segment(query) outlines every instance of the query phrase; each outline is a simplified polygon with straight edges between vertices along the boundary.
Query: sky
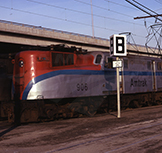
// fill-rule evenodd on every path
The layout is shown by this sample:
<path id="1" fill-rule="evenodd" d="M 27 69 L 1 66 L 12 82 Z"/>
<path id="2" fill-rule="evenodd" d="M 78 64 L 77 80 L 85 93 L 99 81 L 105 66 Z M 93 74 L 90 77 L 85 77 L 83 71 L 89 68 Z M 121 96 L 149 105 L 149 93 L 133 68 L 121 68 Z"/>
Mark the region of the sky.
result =
<path id="1" fill-rule="evenodd" d="M 154 36 L 150 39 L 153 34 L 147 35 L 152 30 L 150 26 L 155 24 L 155 18 L 139 19 L 133 19 L 136 17 L 147 16 L 147 14 L 133 6 L 129 3 L 124 0 L 0 0 L 0 20 L 4 20 L 26 24 L 59 30 L 76 33 L 97 37 L 109 39 L 110 36 L 114 34 L 124 33 L 125 34 L 130 33 L 132 34 L 127 36 L 127 40 L 131 43 L 134 43 L 140 45 L 144 45 L 149 39 L 148 45 L 152 47 L 156 47 L 156 42 Z M 135 0 L 140 3 L 159 14 L 162 14 L 162 0 Z M 156 24 L 162 22 L 157 20 Z M 128 0 L 132 2 L 134 0 Z M 93 17 L 92 14 L 92 9 L 93 11 Z M 158 18 L 162 19 L 162 17 Z M 160 43 L 162 42 L 158 40 Z"/>

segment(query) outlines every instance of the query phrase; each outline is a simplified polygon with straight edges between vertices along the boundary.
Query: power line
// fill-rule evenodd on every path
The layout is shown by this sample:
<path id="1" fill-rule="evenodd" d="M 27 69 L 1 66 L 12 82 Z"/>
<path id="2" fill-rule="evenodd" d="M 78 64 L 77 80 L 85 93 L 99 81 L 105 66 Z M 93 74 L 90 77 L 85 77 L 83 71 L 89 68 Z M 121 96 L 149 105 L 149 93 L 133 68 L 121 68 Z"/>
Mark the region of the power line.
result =
<path id="1" fill-rule="evenodd" d="M 27 1 L 39 4 L 48 6 L 57 8 L 70 11 L 84 14 L 89 15 L 91 14 L 86 12 L 85 12 L 72 9 L 71 9 L 64 7 L 54 5 L 50 4 L 37 1 L 33 0 L 27 0 Z"/>
<path id="2" fill-rule="evenodd" d="M 92 5 L 92 6 L 103 10 L 110 11 L 114 13 L 118 14 L 132 18 L 132 16 L 125 14 L 124 14 L 120 12 L 115 11 L 107 8 L 98 6 L 96 5 Z M 86 5 L 91 5 L 91 4 L 78 0 L 74 0 L 74 1 L 82 3 Z M 125 21 L 117 19 L 119 21 L 121 21 L 127 23 L 131 23 L 132 24 L 132 22 Z M 134 24 L 138 25 L 143 26 L 142 24 L 133 23 Z M 115 3 L 114 1 L 113 3 Z M 117 4 L 117 3 L 116 2 L 116 4 Z M 113 20 L 113 19 L 112 18 L 112 20 Z"/>
<path id="3" fill-rule="evenodd" d="M 57 17 L 46 15 L 33 12 L 21 10 L 21 9 L 12 8 L 4 6 L 1 6 L 0 4 L 0 8 L 6 9 L 14 11 L 21 12 L 25 13 L 39 16 L 49 18 L 58 20 L 62 21 L 67 22 L 78 24 L 91 27 L 91 24 L 84 23 L 76 21 L 65 19 Z M 109 31 L 113 31 L 117 33 L 121 32 L 121 31 L 113 29 L 111 29 L 104 27 L 106 28 L 99 26 L 93 26 L 96 28 L 105 30 Z M 143 36 L 139 35 L 133 34 L 134 36 L 144 38 Z"/>
<path id="4" fill-rule="evenodd" d="M 27 1 L 39 4 L 44 5 L 51 7 L 55 7 L 56 8 L 70 11 L 79 13 L 89 15 L 91 16 L 91 13 L 89 13 L 85 12 L 72 9 L 66 8 L 67 7 L 62 7 L 50 4 L 37 1 L 33 0 L 27 0 Z M 105 19 L 113 20 L 122 22 L 130 24 L 134 24 L 133 25 L 135 24 L 140 26 L 144 26 L 141 24 L 140 24 L 128 21 L 124 20 L 117 19 L 103 16 L 102 15 L 94 14 L 93 12 L 93 16 Z"/>
<path id="5" fill-rule="evenodd" d="M 55 19 L 59 20 L 73 23 L 82 25 L 86 26 L 90 26 L 91 28 L 91 25 L 89 24 L 84 23 L 76 21 L 65 19 L 60 18 L 52 16 L 41 14 L 28 11 L 26 11 L 18 9 L 8 7 L 4 6 L 0 6 L 2 8 L 11 10 L 21 12 L 30 14 L 44 17 Z M 102 29 L 110 31 L 120 32 L 118 30 L 110 29 L 98 26 L 93 26 L 96 28 Z"/>
<path id="6" fill-rule="evenodd" d="M 124 7 L 131 9 L 136 10 L 135 8 L 131 7 L 118 3 L 108 0 L 103 0 L 105 1 L 109 3 L 110 3 Z"/>
<path id="7" fill-rule="evenodd" d="M 110 11 L 114 13 L 118 14 L 132 18 L 132 16 L 125 14 L 124 14 L 120 12 L 115 11 L 104 7 L 98 6 L 93 4 L 92 6 L 103 10 Z M 74 1 L 82 3 L 86 5 L 91 5 L 91 4 L 78 0 L 74 0 Z"/>
<path id="8" fill-rule="evenodd" d="M 147 7 L 141 4 L 135 0 L 133 0 L 133 2 L 130 2 L 129 0 L 124 0 L 126 1 L 137 8 L 142 11 L 149 15 L 152 16 L 152 14 L 150 12 L 155 13 L 157 16 L 158 14 Z M 162 20 L 159 18 L 158 17 L 153 17 L 156 18 L 158 20 L 162 21 Z M 139 6 L 142 6 L 143 8 L 140 7 Z M 135 2 L 136 4 L 132 3 Z M 148 9 L 150 12 L 147 11 Z M 145 8 L 145 9 L 142 9 Z M 137 5 L 137 4 L 139 4 Z M 138 6 L 138 5 L 140 5 Z M 145 9 L 147 9 L 145 10 Z"/>
<path id="9" fill-rule="evenodd" d="M 161 2 L 157 0 L 154 0 L 157 2 L 161 4 L 162 4 L 162 2 Z"/>

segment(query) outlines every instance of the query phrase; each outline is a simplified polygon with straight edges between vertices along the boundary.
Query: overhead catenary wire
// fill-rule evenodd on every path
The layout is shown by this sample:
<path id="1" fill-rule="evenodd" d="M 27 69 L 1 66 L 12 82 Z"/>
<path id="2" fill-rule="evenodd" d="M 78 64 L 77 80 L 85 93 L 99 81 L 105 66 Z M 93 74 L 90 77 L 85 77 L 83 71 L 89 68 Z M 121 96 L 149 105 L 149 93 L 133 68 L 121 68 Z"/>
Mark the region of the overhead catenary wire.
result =
<path id="1" fill-rule="evenodd" d="M 103 7 L 99 6 L 93 4 L 92 6 L 97 8 L 100 9 L 110 11 L 114 13 L 115 13 L 125 16 L 132 18 L 132 16 L 130 16 L 130 15 L 119 12 Z M 92 5 L 89 3 L 78 0 L 74 0 L 74 1 L 87 5 Z"/>
<path id="2" fill-rule="evenodd" d="M 76 21 L 65 19 L 57 17 L 46 15 L 33 12 L 23 10 L 14 8 L 7 7 L 5 6 L 1 6 L 0 4 L 0 8 L 8 9 L 9 10 L 21 12 L 34 15 L 40 16 L 48 18 L 50 18 L 62 21 L 69 22 L 82 25 L 91 27 L 91 24 L 84 23 Z M 113 31 L 118 33 L 122 31 L 117 30 L 104 27 L 96 26 L 93 27 L 97 28 L 109 31 Z M 145 38 L 144 37 L 144 36 L 133 34 L 131 34 L 137 37 Z"/>
<path id="3" fill-rule="evenodd" d="M 41 2 L 34 0 L 27 0 L 27 1 L 43 5 L 51 7 L 56 7 L 54 8 L 62 9 L 68 11 L 70 11 L 83 14 L 91 16 L 91 13 L 86 12 L 72 9 L 65 7 L 63 7 L 55 5 L 42 2 Z M 96 17 L 102 18 L 105 19 L 112 20 L 120 22 L 124 22 L 124 23 L 136 25 L 141 26 L 143 26 L 143 24 L 140 24 L 124 20 L 118 19 L 113 18 L 100 15 L 96 14 L 93 13 L 93 16 Z M 94 6 L 93 4 L 92 6 Z"/>
<path id="4" fill-rule="evenodd" d="M 127 8 L 131 9 L 136 10 L 135 8 L 124 5 L 113 1 L 107 0 L 103 0 L 105 1 L 113 4 Z"/>
<path id="5" fill-rule="evenodd" d="M 130 0 L 124 0 L 126 1 L 140 10 L 151 16 L 153 15 L 150 12 L 155 12 L 151 10 L 143 5 L 134 0 L 133 0 L 134 2 L 137 3 L 138 5 L 134 4 L 133 2 L 130 1 Z M 158 17 L 154 17 L 159 20 L 162 21 L 162 20 L 159 18 Z M 145 10 L 143 8 L 144 8 L 150 11 L 150 12 L 147 11 Z M 142 6 L 143 8 L 140 7 L 138 5 Z"/>
<path id="6" fill-rule="evenodd" d="M 157 2 L 161 4 L 162 4 L 162 2 L 161 2 L 157 0 L 154 0 Z"/>
<path id="7" fill-rule="evenodd" d="M 89 24 L 81 22 L 70 20 L 69 19 L 65 19 L 57 17 L 46 15 L 38 13 L 27 11 L 22 10 L 20 9 L 12 8 L 4 6 L 0 6 L 0 8 L 8 9 L 11 10 L 21 12 L 30 14 L 44 17 L 55 19 L 59 20 L 73 23 L 82 25 L 86 26 L 90 26 L 91 28 L 91 24 Z M 96 28 L 107 30 L 111 31 L 120 32 L 120 31 L 113 29 L 106 28 L 98 26 L 93 26 Z"/>
<path id="8" fill-rule="evenodd" d="M 155 13 L 157 15 L 159 14 L 145 6 L 138 2 L 134 0 L 133 0 L 134 2 L 146 9 L 153 13 Z"/>
<path id="9" fill-rule="evenodd" d="M 130 16 L 130 15 L 119 12 L 113 10 L 103 7 L 98 6 L 96 5 L 92 5 L 93 7 L 97 7 L 96 8 L 108 11 L 115 13 L 119 15 L 121 15 L 132 18 L 132 16 Z M 74 1 L 79 2 L 86 5 L 90 5 L 92 4 L 89 4 L 89 3 L 78 0 L 74 0 Z M 135 23 L 137 25 L 143 26 L 143 25 Z M 127 22 L 128 22 L 128 21 L 124 21 Z M 117 20 L 119 20 L 118 18 Z M 115 4 L 115 3 L 114 2 L 114 4 Z M 129 23 L 130 23 L 131 22 L 129 22 Z"/>
<path id="10" fill-rule="evenodd" d="M 135 0 L 133 0 L 133 1 L 144 8 L 157 15 L 159 15 L 159 14 L 145 6 L 141 4 Z M 155 18 L 162 22 L 162 20 L 159 18 L 155 16 Z M 149 14 L 148 12 L 147 14 Z"/>

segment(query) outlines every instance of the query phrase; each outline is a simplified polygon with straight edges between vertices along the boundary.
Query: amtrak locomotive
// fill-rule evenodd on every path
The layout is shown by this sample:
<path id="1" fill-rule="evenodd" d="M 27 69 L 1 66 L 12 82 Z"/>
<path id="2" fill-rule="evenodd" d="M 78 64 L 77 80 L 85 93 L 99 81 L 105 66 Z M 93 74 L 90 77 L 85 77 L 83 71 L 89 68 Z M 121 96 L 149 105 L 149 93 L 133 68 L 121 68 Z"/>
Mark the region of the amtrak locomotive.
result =
<path id="1" fill-rule="evenodd" d="M 112 66 L 112 62 L 116 59 L 110 56 L 109 52 L 99 52 L 101 51 L 87 52 L 75 47 L 69 47 L 56 45 L 46 51 L 38 50 L 28 50 L 17 53 L 14 60 L 13 81 L 12 93 L 13 101 L 18 104 L 20 110 L 19 114 L 21 122 L 27 122 L 38 121 L 42 119 L 56 119 L 60 117 L 67 118 L 80 116 L 82 114 L 93 116 L 98 111 L 104 111 L 106 112 L 116 106 L 116 84 L 116 70 Z M 162 79 L 162 61 L 160 57 L 153 57 L 134 55 L 130 55 L 121 58 L 123 66 L 120 70 L 120 87 L 122 108 L 146 106 L 154 104 L 161 103 Z M 13 107 L 10 111 L 10 118 L 14 118 Z"/>

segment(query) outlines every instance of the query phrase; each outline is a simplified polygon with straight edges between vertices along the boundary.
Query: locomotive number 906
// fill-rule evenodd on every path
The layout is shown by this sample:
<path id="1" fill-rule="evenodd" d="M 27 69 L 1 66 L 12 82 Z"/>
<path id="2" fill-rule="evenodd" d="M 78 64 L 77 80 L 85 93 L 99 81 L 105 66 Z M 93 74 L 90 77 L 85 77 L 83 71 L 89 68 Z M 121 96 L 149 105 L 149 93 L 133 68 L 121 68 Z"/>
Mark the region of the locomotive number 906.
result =
<path id="1" fill-rule="evenodd" d="M 88 90 L 88 86 L 87 83 L 78 83 L 77 86 L 77 91 L 87 91 Z"/>

